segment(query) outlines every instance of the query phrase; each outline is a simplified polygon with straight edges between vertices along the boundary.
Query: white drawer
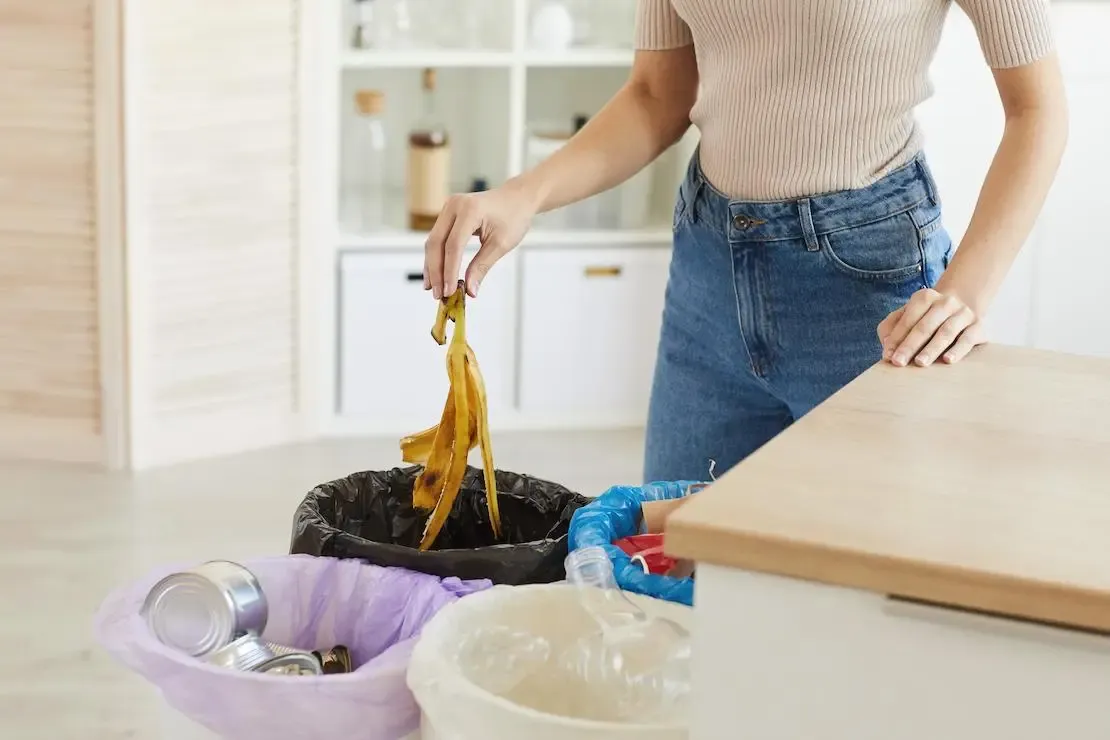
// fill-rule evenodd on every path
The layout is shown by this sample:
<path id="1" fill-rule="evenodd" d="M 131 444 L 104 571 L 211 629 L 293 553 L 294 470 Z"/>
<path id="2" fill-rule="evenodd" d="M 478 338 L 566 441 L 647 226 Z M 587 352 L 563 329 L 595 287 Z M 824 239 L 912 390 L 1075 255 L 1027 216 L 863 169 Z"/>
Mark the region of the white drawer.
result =
<path id="1" fill-rule="evenodd" d="M 550 418 L 617 423 L 640 423 L 645 420 L 657 346 L 671 250 L 659 247 L 599 249 L 540 249 L 525 251 L 522 260 L 521 412 Z"/>
<path id="2" fill-rule="evenodd" d="M 339 414 L 369 420 L 376 427 L 404 432 L 423 429 L 438 422 L 447 394 L 446 348 L 438 346 L 430 336 L 437 304 L 423 288 L 423 256 L 422 252 L 390 254 L 344 254 L 340 261 L 339 322 Z M 492 419 L 512 405 L 513 391 L 515 281 L 512 260 L 504 260 L 484 281 L 479 299 L 467 299 L 467 335 L 484 375 Z"/>

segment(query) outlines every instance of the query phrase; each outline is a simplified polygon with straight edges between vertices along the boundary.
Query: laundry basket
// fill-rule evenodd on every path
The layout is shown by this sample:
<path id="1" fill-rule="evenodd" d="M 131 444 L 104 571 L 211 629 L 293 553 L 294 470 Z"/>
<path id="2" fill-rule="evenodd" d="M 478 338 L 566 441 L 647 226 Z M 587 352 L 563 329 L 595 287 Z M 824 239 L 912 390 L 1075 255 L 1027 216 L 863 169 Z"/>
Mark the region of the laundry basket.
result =
<path id="1" fill-rule="evenodd" d="M 116 659 L 157 687 L 170 711 L 163 718 L 163 736 L 169 740 L 315 740 L 326 737 L 347 740 L 402 740 L 418 729 L 419 712 L 404 680 L 411 651 L 422 628 L 439 609 L 474 591 L 489 587 L 489 582 L 466 582 L 345 560 L 300 555 L 263 559 L 244 563 L 257 577 L 270 605 L 264 639 L 303 650 L 328 649 L 340 643 L 350 649 L 357 670 L 346 675 L 286 676 L 236 671 L 218 667 L 165 646 L 149 631 L 139 611 L 150 587 L 171 570 L 165 570 L 110 594 L 96 617 L 95 629 L 98 641 Z"/>
<path id="2" fill-rule="evenodd" d="M 635 740 L 688 740 L 688 729 L 684 726 L 616 723 L 581 720 L 547 714 L 517 705 L 485 690 L 467 679 L 457 646 L 470 635 L 491 625 L 533 633 L 546 638 L 556 638 L 569 634 L 584 634 L 594 625 L 580 602 L 575 588 L 564 584 L 544 584 L 511 588 L 498 586 L 460 601 L 439 613 L 426 627 L 414 651 L 408 673 L 408 683 L 422 711 L 421 726 L 424 740 Z M 648 615 L 671 619 L 690 630 L 694 611 L 688 607 L 643 596 L 628 594 Z"/>

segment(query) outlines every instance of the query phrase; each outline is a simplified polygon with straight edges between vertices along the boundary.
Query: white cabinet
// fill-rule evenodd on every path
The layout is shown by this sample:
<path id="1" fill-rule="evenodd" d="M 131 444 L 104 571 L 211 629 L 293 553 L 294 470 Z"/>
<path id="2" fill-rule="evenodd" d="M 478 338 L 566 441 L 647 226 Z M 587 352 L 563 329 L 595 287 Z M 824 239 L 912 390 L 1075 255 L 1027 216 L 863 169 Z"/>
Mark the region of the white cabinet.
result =
<path id="1" fill-rule="evenodd" d="M 339 411 L 342 416 L 364 418 L 368 428 L 394 431 L 417 431 L 438 422 L 448 390 L 445 347 L 438 346 L 430 336 L 437 304 L 423 288 L 423 253 L 414 251 L 394 254 L 344 254 L 340 261 Z M 477 300 L 467 300 L 467 335 L 484 375 L 492 420 L 512 405 L 515 312 L 515 285 L 511 260 L 490 273 Z"/>
<path id="2" fill-rule="evenodd" d="M 1106 47 L 1103 16 L 1110 17 L 1110 12 L 1081 4 L 1058 7 L 1058 33 L 1069 42 L 1061 45 L 1061 59 L 1068 85 L 1070 120 L 1070 138 L 1061 168 L 1040 220 L 1034 341 L 1041 348 L 1083 354 L 1110 356 L 1110 313 L 1106 309 L 1106 281 L 1110 271 L 1110 241 L 1106 229 L 1107 192 L 1104 184 L 1110 169 L 1110 102 L 1106 99 L 1110 84 L 1110 49 Z"/>
<path id="3" fill-rule="evenodd" d="M 520 402 L 521 412 L 570 422 L 627 424 L 644 423 L 656 352 L 671 250 L 657 247 L 578 250 L 566 248 L 539 249 L 523 254 Z"/>

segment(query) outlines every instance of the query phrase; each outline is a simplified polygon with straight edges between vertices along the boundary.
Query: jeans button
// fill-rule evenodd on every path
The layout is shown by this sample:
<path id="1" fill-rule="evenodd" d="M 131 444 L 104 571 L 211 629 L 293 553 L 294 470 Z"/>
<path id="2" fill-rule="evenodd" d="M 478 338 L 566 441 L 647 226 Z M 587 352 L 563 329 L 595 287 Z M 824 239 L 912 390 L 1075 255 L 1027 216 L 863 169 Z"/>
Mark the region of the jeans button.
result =
<path id="1" fill-rule="evenodd" d="M 753 223 L 749 217 L 742 215 L 736 215 L 733 219 L 733 223 L 734 227 L 740 230 L 747 230 Z"/>

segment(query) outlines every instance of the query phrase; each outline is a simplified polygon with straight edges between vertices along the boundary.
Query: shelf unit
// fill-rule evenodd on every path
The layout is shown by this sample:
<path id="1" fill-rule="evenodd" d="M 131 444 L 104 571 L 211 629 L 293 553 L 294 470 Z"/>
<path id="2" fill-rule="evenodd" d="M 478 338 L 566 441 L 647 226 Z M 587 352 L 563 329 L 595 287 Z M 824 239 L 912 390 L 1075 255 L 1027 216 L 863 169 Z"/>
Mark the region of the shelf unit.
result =
<path id="1" fill-rule="evenodd" d="M 343 219 L 345 123 L 352 117 L 350 100 L 356 88 L 375 87 L 386 90 L 386 131 L 403 131 L 418 101 L 420 69 L 439 69 L 441 96 L 461 175 L 482 174 L 494 187 L 527 167 L 525 146 L 530 124 L 570 120 L 575 113 L 593 114 L 621 85 L 634 58 L 631 48 L 571 48 L 560 51 L 538 50 L 529 44 L 530 15 L 536 0 L 489 0 L 504 3 L 507 44 L 493 49 L 351 50 L 349 6 L 345 0 L 326 0 L 307 20 L 312 38 L 304 58 L 303 172 L 301 316 L 301 394 L 309 435 L 402 434 L 436 421 L 422 400 L 408 419 L 389 396 L 431 397 L 439 407 L 446 394 L 446 374 L 403 373 L 373 364 L 376 346 L 408 347 L 411 332 L 419 342 L 410 351 L 414 368 L 441 355 L 418 328 L 432 320 L 435 306 L 417 283 L 426 234 L 405 229 L 398 217 L 392 227 L 365 233 Z M 605 361 L 605 346 L 620 347 L 623 328 L 646 312 L 650 324 L 658 321 L 672 237 L 670 222 L 674 191 L 684 169 L 679 163 L 693 147 L 688 142 L 653 165 L 645 217 L 625 228 L 567 228 L 575 224 L 539 218 L 519 248 L 498 264 L 472 308 L 478 327 L 483 310 L 509 313 L 502 325 L 471 337 L 493 396 L 503 399 L 491 408 L 492 430 L 637 426 L 644 422 L 654 339 Z M 610 314 L 601 320 L 581 313 L 583 345 L 560 348 L 579 365 L 592 367 L 593 378 L 583 377 L 584 398 L 620 398 L 614 407 L 580 408 L 569 402 L 561 412 L 558 398 L 535 390 L 544 384 L 543 363 L 522 354 L 541 343 L 523 340 L 526 319 L 536 332 L 560 317 L 531 308 L 525 312 L 523 289 L 542 290 L 546 269 L 556 269 L 574 284 L 567 300 Z M 402 170 L 400 152 L 387 153 L 387 176 L 396 179 Z M 543 396 L 542 408 L 528 409 L 520 401 Z M 614 275 L 609 282 L 583 276 Z M 475 129 L 482 129 L 485 139 L 472 138 Z M 634 4 L 628 3 L 630 32 Z M 631 366 L 634 377 L 619 375 Z M 393 386 L 377 392 L 372 384 Z M 474 123 L 486 115 L 489 126 Z M 384 303 L 372 294 L 392 296 Z M 357 398 L 360 412 L 350 411 Z"/>

